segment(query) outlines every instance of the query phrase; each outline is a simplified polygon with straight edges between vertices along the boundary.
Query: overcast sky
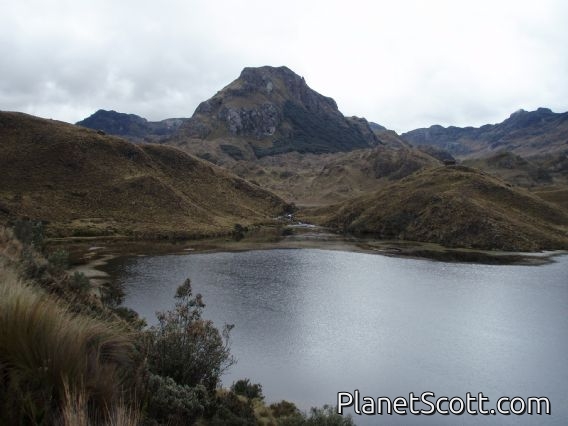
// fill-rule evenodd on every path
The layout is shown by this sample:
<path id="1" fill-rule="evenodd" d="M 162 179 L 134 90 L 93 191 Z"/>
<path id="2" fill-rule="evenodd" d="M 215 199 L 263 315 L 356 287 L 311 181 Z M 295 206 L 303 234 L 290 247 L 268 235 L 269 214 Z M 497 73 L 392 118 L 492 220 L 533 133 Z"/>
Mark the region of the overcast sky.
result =
<path id="1" fill-rule="evenodd" d="M 531 111 L 542 105 L 561 113 L 568 110 L 568 2 L 561 0 L 515 1 L 483 0 L 464 1 L 410 0 L 373 1 L 247 0 L 135 0 L 0 0 L 0 109 L 21 111 L 74 123 L 101 108 L 137 114 L 152 120 L 191 116 L 198 104 L 237 78 L 244 66 L 285 65 L 304 77 L 312 89 L 334 98 L 343 114 L 362 116 L 400 132 L 435 124 L 464 126 L 500 122 L 520 107 Z"/>

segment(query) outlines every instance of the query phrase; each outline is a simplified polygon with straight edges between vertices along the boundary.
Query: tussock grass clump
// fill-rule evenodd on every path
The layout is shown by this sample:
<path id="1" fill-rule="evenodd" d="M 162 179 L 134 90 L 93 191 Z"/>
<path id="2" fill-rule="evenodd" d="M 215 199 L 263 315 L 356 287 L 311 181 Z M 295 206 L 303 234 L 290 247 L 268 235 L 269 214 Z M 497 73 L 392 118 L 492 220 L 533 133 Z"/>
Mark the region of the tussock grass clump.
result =
<path id="1" fill-rule="evenodd" d="M 111 426 L 137 426 L 141 424 L 142 417 L 139 409 L 126 406 L 122 400 L 116 403 L 109 409 L 103 418 L 100 413 L 90 414 L 89 409 L 88 398 L 84 389 L 78 393 L 74 393 L 70 391 L 68 386 L 65 386 L 65 398 L 61 416 L 58 423 L 62 426 L 96 426 L 100 425 Z"/>
<path id="2" fill-rule="evenodd" d="M 40 290 L 21 281 L 14 270 L 0 260 L 0 378 L 0 424 L 51 424 L 57 422 L 63 413 L 79 415 L 80 411 L 69 407 L 86 407 L 87 412 L 110 413 L 115 402 L 121 399 L 125 373 L 130 365 L 133 345 L 130 335 L 119 325 L 83 315 L 71 313 L 68 306 Z"/>

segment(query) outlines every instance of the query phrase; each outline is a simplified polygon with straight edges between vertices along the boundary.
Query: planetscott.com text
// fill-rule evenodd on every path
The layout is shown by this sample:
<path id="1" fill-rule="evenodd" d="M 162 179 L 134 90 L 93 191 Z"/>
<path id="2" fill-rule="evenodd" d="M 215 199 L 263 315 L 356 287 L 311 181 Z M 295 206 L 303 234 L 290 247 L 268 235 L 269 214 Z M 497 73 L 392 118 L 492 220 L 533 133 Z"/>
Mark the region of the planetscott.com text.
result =
<path id="1" fill-rule="evenodd" d="M 409 392 L 408 398 L 401 396 L 394 398 L 361 396 L 359 390 L 352 392 L 337 392 L 337 412 L 342 415 L 346 408 L 353 408 L 355 414 L 362 415 L 409 415 L 432 415 L 436 414 L 447 415 L 538 415 L 551 415 L 551 404 L 547 397 L 538 397 L 532 396 L 525 398 L 518 396 L 512 397 L 504 396 L 499 398 L 493 403 L 481 392 L 474 395 L 468 391 L 464 398 L 457 396 L 450 397 L 444 396 L 436 397 L 435 393 L 428 391 L 418 395 Z"/>

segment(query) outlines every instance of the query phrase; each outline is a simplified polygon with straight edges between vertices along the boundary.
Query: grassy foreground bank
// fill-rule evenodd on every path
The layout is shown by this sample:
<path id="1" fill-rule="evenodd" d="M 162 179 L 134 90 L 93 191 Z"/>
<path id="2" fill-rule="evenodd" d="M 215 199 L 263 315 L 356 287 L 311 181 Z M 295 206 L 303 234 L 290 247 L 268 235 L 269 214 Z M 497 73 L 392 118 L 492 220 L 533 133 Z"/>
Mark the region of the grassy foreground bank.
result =
<path id="1" fill-rule="evenodd" d="M 67 272 L 68 263 L 65 251 L 45 252 L 40 229 L 28 222 L 15 230 L 0 227 L 0 424 L 27 425 L 259 425 L 352 425 L 352 419 L 337 415 L 330 406 L 303 413 L 291 402 L 283 401 L 269 405 L 265 403 L 261 385 L 240 379 L 229 389 L 220 389 L 220 377 L 234 362 L 230 352 L 229 340 L 231 325 L 219 330 L 209 321 L 202 319 L 204 304 L 200 295 L 193 295 L 189 279 L 178 288 L 174 309 L 158 314 L 159 326 L 147 328 L 134 312 L 120 306 L 121 292 L 108 286 L 94 289 L 84 274 Z"/>

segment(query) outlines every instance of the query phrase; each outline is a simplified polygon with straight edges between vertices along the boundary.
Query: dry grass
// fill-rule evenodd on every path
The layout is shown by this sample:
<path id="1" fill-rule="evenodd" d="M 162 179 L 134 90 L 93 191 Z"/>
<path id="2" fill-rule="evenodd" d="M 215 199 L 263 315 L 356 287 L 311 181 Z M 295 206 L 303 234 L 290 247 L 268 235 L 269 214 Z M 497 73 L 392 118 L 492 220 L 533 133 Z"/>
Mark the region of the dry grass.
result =
<path id="1" fill-rule="evenodd" d="M 61 415 L 58 423 L 62 426 L 96 426 L 100 425 L 111 426 L 138 426 L 141 421 L 141 415 L 140 411 L 129 407 L 122 402 L 114 403 L 105 417 L 97 416 L 93 420 L 93 414 L 89 415 L 88 397 L 84 389 L 77 392 L 70 391 L 69 386 L 65 386 L 65 399 Z"/>
<path id="2" fill-rule="evenodd" d="M 470 168 L 455 166 L 422 171 L 387 186 L 382 190 L 339 205 L 312 211 L 312 216 L 306 218 L 349 232 L 374 234 L 383 239 L 401 239 L 439 243 L 446 246 L 517 251 L 529 251 L 543 249 L 559 249 L 568 247 L 568 215 L 560 209 L 525 190 L 514 188 L 502 181 Z"/>
<path id="3" fill-rule="evenodd" d="M 79 418 L 85 405 L 99 413 L 108 412 L 122 396 L 122 387 L 125 378 L 124 373 L 130 366 L 133 347 L 131 337 L 119 325 L 86 316 L 71 313 L 68 307 L 40 290 L 21 281 L 15 270 L 8 266 L 5 260 L 0 259 L 0 369 L 3 379 L 0 383 L 1 423 L 17 424 L 25 419 L 28 424 L 45 424 L 55 421 L 61 412 L 68 416 Z"/>
<path id="4" fill-rule="evenodd" d="M 250 161 L 228 162 L 224 165 L 235 173 L 272 191 L 288 201 L 305 206 L 323 205 L 342 201 L 374 191 L 423 168 L 436 167 L 441 163 L 430 156 L 417 150 L 405 147 L 402 141 L 396 149 L 381 145 L 373 148 L 329 154 L 309 154 L 289 153 Z"/>
<path id="5" fill-rule="evenodd" d="M 549 202 L 557 205 L 561 208 L 568 213 L 568 185 L 555 185 L 557 186 L 544 187 L 532 190 L 533 192 L 541 198 Z"/>
<path id="6" fill-rule="evenodd" d="M 135 237 L 189 237 L 230 231 L 235 223 L 251 224 L 274 217 L 283 207 L 283 201 L 276 196 L 239 178 L 220 168 L 196 158 L 176 148 L 159 145 L 136 145 L 116 137 L 98 135 L 95 131 L 19 113 L 0 112 L 0 168 L 3 172 L 0 182 L 0 223 L 12 218 L 26 216 L 32 219 L 49 221 L 47 231 L 53 236 L 88 236 L 125 235 Z"/>

